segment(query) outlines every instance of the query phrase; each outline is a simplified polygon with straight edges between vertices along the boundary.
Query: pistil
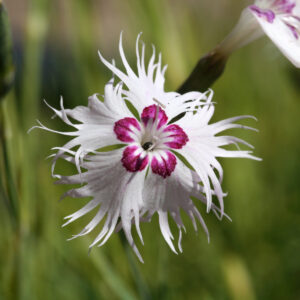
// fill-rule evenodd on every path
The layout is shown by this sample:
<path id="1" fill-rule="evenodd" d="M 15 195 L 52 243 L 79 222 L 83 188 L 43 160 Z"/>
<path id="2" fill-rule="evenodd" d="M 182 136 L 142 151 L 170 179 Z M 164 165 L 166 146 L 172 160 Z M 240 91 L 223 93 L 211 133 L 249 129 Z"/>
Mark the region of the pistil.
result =
<path id="1" fill-rule="evenodd" d="M 142 147 L 145 151 L 149 150 L 150 152 L 152 145 L 153 147 L 153 143 L 151 142 L 147 142 L 143 144 Z"/>

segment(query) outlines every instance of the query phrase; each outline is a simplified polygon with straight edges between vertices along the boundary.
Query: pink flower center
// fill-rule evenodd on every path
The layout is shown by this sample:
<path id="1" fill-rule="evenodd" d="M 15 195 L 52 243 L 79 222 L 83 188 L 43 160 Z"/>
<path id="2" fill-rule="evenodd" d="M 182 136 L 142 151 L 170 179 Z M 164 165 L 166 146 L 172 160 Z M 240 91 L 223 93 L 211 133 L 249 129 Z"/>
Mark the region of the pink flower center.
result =
<path id="1" fill-rule="evenodd" d="M 114 126 L 114 132 L 119 140 L 128 144 L 123 153 L 121 161 L 126 170 L 130 172 L 135 172 L 144 170 L 148 165 L 151 166 L 153 173 L 157 174 L 165 178 L 170 175 L 175 170 L 176 164 L 176 156 L 169 150 L 176 149 L 181 149 L 189 140 L 187 135 L 180 126 L 173 124 L 169 125 L 167 124 L 168 118 L 164 110 L 157 105 L 150 105 L 152 106 L 145 107 L 141 115 L 141 122 L 140 122 L 134 118 L 124 118 L 116 122 Z"/>

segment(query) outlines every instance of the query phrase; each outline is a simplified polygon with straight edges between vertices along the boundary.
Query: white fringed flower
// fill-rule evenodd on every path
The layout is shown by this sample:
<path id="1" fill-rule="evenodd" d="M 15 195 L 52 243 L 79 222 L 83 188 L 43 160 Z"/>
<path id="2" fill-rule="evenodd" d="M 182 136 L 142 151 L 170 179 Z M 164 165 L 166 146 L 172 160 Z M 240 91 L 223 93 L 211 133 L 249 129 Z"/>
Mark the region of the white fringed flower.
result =
<path id="1" fill-rule="evenodd" d="M 219 48 L 220 51 L 227 55 L 239 48 L 266 34 L 286 57 L 297 67 L 300 68 L 300 0 L 256 0 L 253 5 L 248 6 L 242 13 L 240 20 L 232 32 L 221 44 Z"/>
<path id="2" fill-rule="evenodd" d="M 128 241 L 141 261 L 143 261 L 133 239 L 131 229 L 133 223 L 143 244 L 140 222 L 149 222 L 154 214 L 158 213 L 161 232 L 171 249 L 176 253 L 172 240 L 174 239 L 169 226 L 168 215 L 173 219 L 179 230 L 178 247 L 182 253 L 181 241 L 183 225 L 180 214 L 181 209 L 189 216 L 196 230 L 198 220 L 208 236 L 208 231 L 201 215 L 193 201 L 199 201 L 207 205 L 207 212 L 211 210 L 220 218 L 224 215 L 223 194 L 221 186 L 223 171 L 216 157 L 237 157 L 257 159 L 249 151 L 235 150 L 225 150 L 223 146 L 240 143 L 252 147 L 242 140 L 231 136 L 217 136 L 220 132 L 233 128 L 250 128 L 234 123 L 252 116 L 241 116 L 209 124 L 214 112 L 214 106 L 212 102 L 212 90 L 205 93 L 191 92 L 181 95 L 175 92 L 164 92 L 164 75 L 166 68 L 161 65 L 161 54 L 156 62 L 155 49 L 146 70 L 144 59 L 145 48 L 143 44 L 140 55 L 139 36 L 136 43 L 137 65 L 137 74 L 131 69 L 124 55 L 121 36 L 119 47 L 125 73 L 106 60 L 99 53 L 101 61 L 122 81 L 115 85 L 113 79 L 106 85 L 102 102 L 96 95 L 91 96 L 87 107 L 81 106 L 71 109 L 64 109 L 62 101 L 60 110 L 52 109 L 64 122 L 75 129 L 71 132 L 58 132 L 47 128 L 40 123 L 39 128 L 74 137 L 62 147 L 55 149 L 52 171 L 59 184 L 79 184 L 80 186 L 70 190 L 63 196 L 80 197 L 93 197 L 82 209 L 66 217 L 66 225 L 95 209 L 96 215 L 75 238 L 89 233 L 105 218 L 102 230 L 90 246 L 103 245 L 115 230 L 123 229 Z M 67 176 L 55 174 L 55 165 L 59 157 L 77 166 L 78 174 Z M 103 152 L 102 147 L 117 145 L 114 150 Z M 213 195 L 218 199 L 219 207 L 212 202 Z M 175 122 L 176 117 L 184 112 L 184 116 Z M 78 121 L 73 124 L 72 119 Z"/>

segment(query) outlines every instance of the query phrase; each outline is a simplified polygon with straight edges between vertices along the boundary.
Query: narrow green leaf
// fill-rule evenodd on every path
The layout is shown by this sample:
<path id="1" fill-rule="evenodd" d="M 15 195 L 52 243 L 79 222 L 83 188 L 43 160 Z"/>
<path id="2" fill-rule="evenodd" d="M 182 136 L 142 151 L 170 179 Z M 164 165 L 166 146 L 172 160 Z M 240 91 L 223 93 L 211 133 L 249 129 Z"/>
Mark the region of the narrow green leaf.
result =
<path id="1" fill-rule="evenodd" d="M 188 168 L 194 171 L 196 170 L 193 168 L 193 167 L 183 155 L 173 150 L 172 149 L 172 153 L 174 153 L 178 159 L 182 161 Z"/>
<path id="2" fill-rule="evenodd" d="M 135 118 L 140 121 L 140 117 L 138 112 L 137 110 L 131 102 L 127 100 L 125 100 L 126 105 Z"/>
<path id="3" fill-rule="evenodd" d="M 97 150 L 99 152 L 109 152 L 115 150 L 120 149 L 126 146 L 126 144 L 114 144 L 116 145 L 111 145 L 103 147 Z"/>

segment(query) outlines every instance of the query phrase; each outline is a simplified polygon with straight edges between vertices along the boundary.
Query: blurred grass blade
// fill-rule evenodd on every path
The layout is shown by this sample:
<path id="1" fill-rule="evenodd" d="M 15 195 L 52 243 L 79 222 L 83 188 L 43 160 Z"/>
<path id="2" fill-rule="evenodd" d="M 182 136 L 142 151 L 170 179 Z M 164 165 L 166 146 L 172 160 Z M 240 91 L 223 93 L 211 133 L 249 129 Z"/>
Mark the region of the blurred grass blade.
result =
<path id="1" fill-rule="evenodd" d="M 128 286 L 124 278 L 120 277 L 118 273 L 115 269 L 109 262 L 107 258 L 99 252 L 96 257 L 93 261 L 98 269 L 104 277 L 103 278 L 112 290 L 119 298 L 119 299 L 128 300 L 137 300 L 136 296 L 134 294 Z"/>
<path id="2" fill-rule="evenodd" d="M 225 277 L 225 280 L 228 286 L 229 291 L 231 294 L 231 299 L 234 300 L 244 299 L 245 300 L 254 300 L 256 299 L 254 291 L 252 285 L 251 277 L 250 276 L 249 271 L 243 260 L 239 256 L 231 254 L 233 255 L 228 255 L 224 257 L 224 260 L 222 265 Z"/>
<path id="3" fill-rule="evenodd" d="M 2 146 L 2 149 L 3 153 L 0 152 L 3 156 L 4 173 L 6 177 L 6 182 L 7 196 L 5 195 L 2 175 L 0 174 L 0 197 L 4 199 L 5 204 L 7 207 L 11 218 L 15 226 L 17 224 L 19 219 L 18 215 L 18 198 L 16 188 L 14 183 L 8 156 L 6 143 L 2 136 L 0 138 L 0 142 Z M 1 169 L 0 172 L 1 173 Z"/>
<path id="4" fill-rule="evenodd" d="M 1 0 L 0 1 L 0 99 L 4 97 L 13 85 L 15 69 L 14 69 L 12 49 L 12 42 L 10 26 L 7 13 L 5 9 L 4 5 Z"/>
<path id="5" fill-rule="evenodd" d="M 13 176 L 13 172 L 11 164 L 9 159 L 9 155 L 7 133 L 7 127 L 8 129 L 7 123 L 5 119 L 7 115 L 7 110 L 5 109 L 6 103 L 4 102 L 0 104 L 0 197 L 4 202 L 7 208 L 12 221 L 15 226 L 18 222 L 18 198 Z"/>

